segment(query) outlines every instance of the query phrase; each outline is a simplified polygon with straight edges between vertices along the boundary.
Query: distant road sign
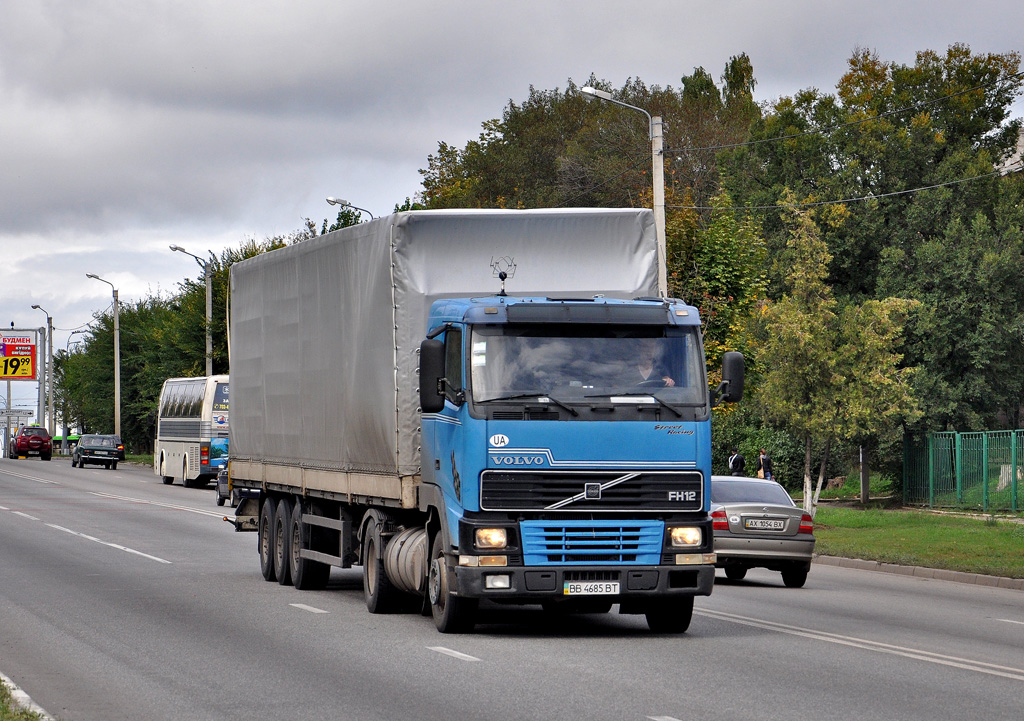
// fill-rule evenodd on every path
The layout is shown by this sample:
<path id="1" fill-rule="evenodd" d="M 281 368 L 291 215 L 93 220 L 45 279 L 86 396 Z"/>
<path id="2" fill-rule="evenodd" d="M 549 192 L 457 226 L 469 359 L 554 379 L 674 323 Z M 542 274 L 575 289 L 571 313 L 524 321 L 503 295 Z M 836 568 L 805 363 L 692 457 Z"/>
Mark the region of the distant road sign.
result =
<path id="1" fill-rule="evenodd" d="M 0 417 L 30 417 L 34 415 L 34 411 L 19 409 L 0 409 Z"/>

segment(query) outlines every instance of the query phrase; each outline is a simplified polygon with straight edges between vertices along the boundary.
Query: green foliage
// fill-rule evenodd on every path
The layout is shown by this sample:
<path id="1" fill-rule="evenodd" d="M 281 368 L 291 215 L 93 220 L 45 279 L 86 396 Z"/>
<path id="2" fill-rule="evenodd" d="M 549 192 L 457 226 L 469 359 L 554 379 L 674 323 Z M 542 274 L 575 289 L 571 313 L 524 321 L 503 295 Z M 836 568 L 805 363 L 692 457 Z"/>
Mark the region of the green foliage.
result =
<path id="1" fill-rule="evenodd" d="M 734 212 L 729 196 L 722 194 L 712 199 L 713 211 L 708 226 L 696 229 L 693 244 L 676 250 L 674 272 L 670 279 L 670 290 L 700 308 L 708 367 L 715 370 L 720 367 L 722 353 L 731 350 L 741 350 L 748 358 L 753 357 L 746 332 L 747 321 L 759 300 L 763 300 L 767 287 L 767 268 L 765 243 L 755 222 Z"/>
<path id="2" fill-rule="evenodd" d="M 805 508 L 812 508 L 810 479 L 813 444 L 824 442 L 823 465 L 827 460 L 832 441 L 892 432 L 900 421 L 916 417 L 915 401 L 909 383 L 914 369 L 899 366 L 902 357 L 896 350 L 906 316 L 917 303 L 895 298 L 859 303 L 838 303 L 824 277 L 831 257 L 809 212 L 790 209 L 786 214 L 790 235 L 786 254 L 783 259 L 789 269 L 785 281 L 789 293 L 765 309 L 765 342 L 761 349 L 772 362 L 764 361 L 759 396 L 769 418 L 781 423 L 805 443 L 804 478 Z M 782 197 L 789 204 L 793 203 L 792 193 Z"/>
<path id="3" fill-rule="evenodd" d="M 11 690 L 3 681 L 0 681 L 0 721 L 40 721 L 43 717 L 41 714 L 23 709 L 15 705 Z"/>

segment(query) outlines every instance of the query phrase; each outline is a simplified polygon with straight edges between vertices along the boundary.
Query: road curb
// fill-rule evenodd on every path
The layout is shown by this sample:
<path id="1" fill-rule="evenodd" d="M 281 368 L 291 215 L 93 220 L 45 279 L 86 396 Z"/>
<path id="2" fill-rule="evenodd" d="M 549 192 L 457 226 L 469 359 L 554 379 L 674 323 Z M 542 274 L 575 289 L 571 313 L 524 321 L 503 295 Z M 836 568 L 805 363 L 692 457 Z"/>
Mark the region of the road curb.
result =
<path id="1" fill-rule="evenodd" d="M 921 567 L 902 565 L 862 559 L 815 555 L 814 563 L 824 565 L 895 574 L 976 585 L 1014 590 L 1024 590 L 1024 579 L 1020 579 Z"/>
<path id="2" fill-rule="evenodd" d="M 43 721 L 56 721 L 48 713 L 34 702 L 28 694 L 21 689 L 9 678 L 0 672 L 0 680 L 10 691 L 13 703 L 20 708 L 38 714 Z"/>

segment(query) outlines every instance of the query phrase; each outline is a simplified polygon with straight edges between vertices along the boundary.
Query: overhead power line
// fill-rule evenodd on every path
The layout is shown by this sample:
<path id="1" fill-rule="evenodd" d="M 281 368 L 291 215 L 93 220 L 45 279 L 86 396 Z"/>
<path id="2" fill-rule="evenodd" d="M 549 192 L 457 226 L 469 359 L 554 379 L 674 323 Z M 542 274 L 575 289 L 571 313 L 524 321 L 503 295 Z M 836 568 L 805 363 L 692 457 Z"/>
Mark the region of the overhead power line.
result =
<path id="1" fill-rule="evenodd" d="M 986 174 L 922 187 L 886 193 L 861 196 L 842 199 L 816 201 L 801 203 L 730 207 L 726 208 L 717 208 L 713 206 L 683 205 L 667 205 L 665 208 L 697 210 L 723 210 L 742 211 L 813 207 L 849 203 L 860 202 L 916 193 L 923 191 L 945 187 L 1020 171 L 1020 168 L 1015 169 L 1009 168 L 1007 169 L 999 169 Z"/>

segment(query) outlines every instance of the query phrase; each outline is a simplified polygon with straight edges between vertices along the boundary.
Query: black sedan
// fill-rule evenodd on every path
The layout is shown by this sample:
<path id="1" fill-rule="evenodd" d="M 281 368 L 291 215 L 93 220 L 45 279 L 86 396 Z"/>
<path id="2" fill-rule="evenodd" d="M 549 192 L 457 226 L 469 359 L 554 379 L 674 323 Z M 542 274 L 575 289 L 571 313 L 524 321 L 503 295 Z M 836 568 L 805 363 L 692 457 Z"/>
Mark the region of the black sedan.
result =
<path id="1" fill-rule="evenodd" d="M 117 463 L 125 458 L 124 447 L 119 437 L 115 435 L 98 435 L 89 434 L 81 436 L 72 454 L 72 467 L 82 467 L 86 464 L 102 464 L 108 469 L 116 469 Z"/>
<path id="2" fill-rule="evenodd" d="M 781 572 L 784 585 L 795 589 L 803 586 L 810 568 L 815 542 L 812 517 L 794 504 L 785 489 L 777 482 L 763 479 L 731 476 L 711 476 L 711 504 L 715 551 L 717 555 L 717 567 L 723 568 L 729 580 L 743 579 L 749 568 L 760 567 Z"/>

